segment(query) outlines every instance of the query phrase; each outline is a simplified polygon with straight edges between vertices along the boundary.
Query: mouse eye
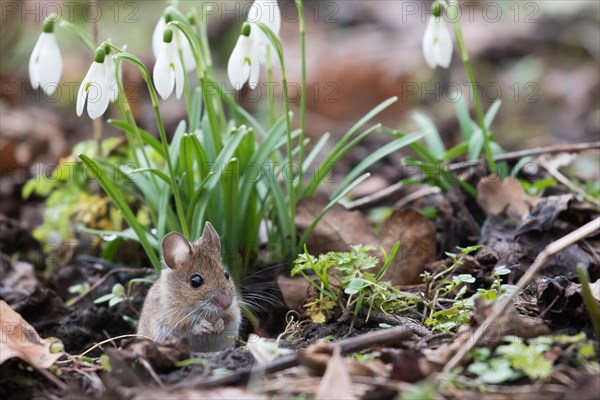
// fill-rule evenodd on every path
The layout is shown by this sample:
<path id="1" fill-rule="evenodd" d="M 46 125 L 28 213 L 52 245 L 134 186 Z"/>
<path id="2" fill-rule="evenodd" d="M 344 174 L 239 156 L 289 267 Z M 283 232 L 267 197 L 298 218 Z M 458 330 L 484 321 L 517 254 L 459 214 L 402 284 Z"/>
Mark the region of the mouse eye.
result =
<path id="1" fill-rule="evenodd" d="M 228 279 L 229 281 L 230 276 L 229 272 L 225 271 L 224 270 L 224 275 L 227 281 Z"/>
<path id="2" fill-rule="evenodd" d="M 199 275 L 197 274 L 190 276 L 190 286 L 193 288 L 197 288 L 201 286 L 204 282 L 203 278 Z"/>

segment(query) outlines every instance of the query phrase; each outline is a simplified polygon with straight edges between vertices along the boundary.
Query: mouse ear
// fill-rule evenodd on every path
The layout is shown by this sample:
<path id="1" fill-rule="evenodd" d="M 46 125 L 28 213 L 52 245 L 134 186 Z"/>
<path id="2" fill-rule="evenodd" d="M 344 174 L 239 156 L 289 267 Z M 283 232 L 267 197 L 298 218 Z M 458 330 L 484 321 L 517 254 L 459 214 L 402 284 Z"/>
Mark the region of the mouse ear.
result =
<path id="1" fill-rule="evenodd" d="M 164 261 L 169 268 L 174 269 L 180 268 L 185 261 L 192 255 L 192 247 L 188 240 L 181 234 L 177 232 L 170 232 L 162 239 L 162 249 Z"/>
<path id="2" fill-rule="evenodd" d="M 200 236 L 199 241 L 202 245 L 205 245 L 212 249 L 216 249 L 219 255 L 221 251 L 221 247 L 220 238 L 218 234 L 210 222 L 207 221 L 204 228 L 202 235 Z"/>

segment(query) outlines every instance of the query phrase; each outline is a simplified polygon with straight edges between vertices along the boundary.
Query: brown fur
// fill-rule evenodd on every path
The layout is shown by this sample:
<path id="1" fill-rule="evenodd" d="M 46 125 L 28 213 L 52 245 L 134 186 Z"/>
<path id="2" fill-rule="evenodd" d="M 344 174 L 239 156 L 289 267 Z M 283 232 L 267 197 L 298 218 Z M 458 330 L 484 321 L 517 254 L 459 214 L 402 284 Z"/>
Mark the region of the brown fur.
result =
<path id="1" fill-rule="evenodd" d="M 236 288 L 232 277 L 226 278 L 225 274 L 226 270 L 221 260 L 219 236 L 211 225 L 207 223 L 200 239 L 192 244 L 178 233 L 171 233 L 165 236 L 162 245 L 165 264 L 169 267 L 163 270 L 159 278 L 151 288 L 144 303 L 138 327 L 138 333 L 159 341 L 171 336 L 187 338 L 192 351 L 214 351 L 233 346 L 231 338 L 237 336 L 240 320 L 240 310 L 238 305 Z M 220 332 L 205 332 L 198 325 L 207 322 L 216 326 L 220 324 L 225 326 Z M 194 289 L 190 284 L 190 277 L 199 274 L 205 282 L 199 287 Z M 225 303 L 231 299 L 231 304 L 225 311 L 219 304 Z"/>

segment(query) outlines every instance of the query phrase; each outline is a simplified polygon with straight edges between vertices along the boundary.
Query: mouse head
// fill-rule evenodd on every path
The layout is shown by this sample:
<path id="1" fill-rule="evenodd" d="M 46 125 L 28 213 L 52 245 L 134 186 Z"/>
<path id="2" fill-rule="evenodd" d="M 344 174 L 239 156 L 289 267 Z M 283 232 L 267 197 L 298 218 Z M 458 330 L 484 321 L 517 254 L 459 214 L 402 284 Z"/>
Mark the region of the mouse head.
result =
<path id="1" fill-rule="evenodd" d="M 172 296 L 173 302 L 182 303 L 181 306 L 191 311 L 196 309 L 200 312 L 219 314 L 227 314 L 235 303 L 236 297 L 235 285 L 229 273 L 222 263 L 220 240 L 219 236 L 211 224 L 207 222 L 200 238 L 192 244 L 181 233 L 173 232 L 166 235 L 162 242 L 162 249 L 165 264 L 170 268 L 167 275 L 167 279 Z"/>

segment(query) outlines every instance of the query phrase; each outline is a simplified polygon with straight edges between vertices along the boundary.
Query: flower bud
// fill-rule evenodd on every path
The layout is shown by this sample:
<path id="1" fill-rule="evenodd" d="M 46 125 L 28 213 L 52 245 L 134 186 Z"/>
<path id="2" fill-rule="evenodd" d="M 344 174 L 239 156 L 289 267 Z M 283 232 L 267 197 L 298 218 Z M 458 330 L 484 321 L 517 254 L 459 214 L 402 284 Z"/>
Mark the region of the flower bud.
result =
<path id="1" fill-rule="evenodd" d="M 168 28 L 164 30 L 163 37 L 163 42 L 167 43 L 171 43 L 173 38 L 173 30 L 169 28 Z"/>
<path id="2" fill-rule="evenodd" d="M 186 14 L 186 17 L 190 25 L 194 25 L 196 21 L 195 20 L 195 14 L 191 11 Z"/>
<path id="3" fill-rule="evenodd" d="M 103 47 L 98 47 L 95 52 L 94 57 L 94 61 L 100 64 L 103 64 L 106 56 L 106 53 Z"/>
<path id="4" fill-rule="evenodd" d="M 54 25 L 57 19 L 57 14 L 53 13 L 51 13 L 45 20 L 43 24 L 42 31 L 46 33 L 53 33 L 54 31 Z"/>
<path id="5" fill-rule="evenodd" d="M 104 51 L 106 55 L 109 55 L 110 54 L 112 49 L 111 50 L 111 46 L 107 43 L 104 43 L 103 46 L 102 45 Z"/>
<path id="6" fill-rule="evenodd" d="M 440 16 L 442 11 L 442 7 L 440 3 L 437 1 L 433 4 L 432 8 L 432 12 L 433 16 L 438 17 Z"/>
<path id="7" fill-rule="evenodd" d="M 250 35 L 251 27 L 249 23 L 245 21 L 241 28 L 241 35 L 248 37 Z"/>

